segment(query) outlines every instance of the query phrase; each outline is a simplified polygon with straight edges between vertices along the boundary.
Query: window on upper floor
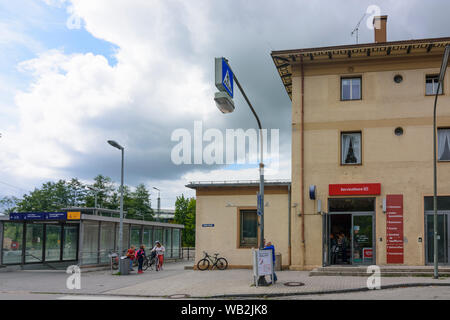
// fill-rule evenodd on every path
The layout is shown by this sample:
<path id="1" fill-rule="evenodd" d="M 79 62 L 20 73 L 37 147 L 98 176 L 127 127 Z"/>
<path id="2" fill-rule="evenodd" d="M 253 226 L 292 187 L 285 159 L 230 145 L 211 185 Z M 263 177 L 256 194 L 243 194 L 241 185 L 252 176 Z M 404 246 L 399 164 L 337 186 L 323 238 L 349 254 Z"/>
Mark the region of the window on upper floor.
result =
<path id="1" fill-rule="evenodd" d="M 426 78 L 426 95 L 434 95 L 436 94 L 439 82 L 439 75 L 427 75 Z M 441 85 L 439 88 L 439 94 L 441 94 L 443 93 L 443 89 Z"/>
<path id="2" fill-rule="evenodd" d="M 441 161 L 450 161 L 450 128 L 438 128 L 437 132 L 438 134 L 438 160 Z"/>
<path id="3" fill-rule="evenodd" d="M 361 137 L 361 132 L 342 132 L 341 135 L 341 165 L 354 164 L 362 164 L 361 149 L 362 144 Z"/>
<path id="4" fill-rule="evenodd" d="M 341 101 L 356 100 L 361 100 L 361 81 L 362 83 L 361 77 L 356 77 L 352 78 L 341 78 Z"/>

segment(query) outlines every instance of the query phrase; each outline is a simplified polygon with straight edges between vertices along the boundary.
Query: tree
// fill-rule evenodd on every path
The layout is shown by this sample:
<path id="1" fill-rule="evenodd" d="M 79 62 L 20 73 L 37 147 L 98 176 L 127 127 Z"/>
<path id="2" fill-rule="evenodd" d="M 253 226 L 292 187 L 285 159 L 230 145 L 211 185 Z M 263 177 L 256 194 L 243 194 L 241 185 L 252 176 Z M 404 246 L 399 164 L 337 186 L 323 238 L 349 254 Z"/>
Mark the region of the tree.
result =
<path id="1" fill-rule="evenodd" d="M 185 236 L 185 241 L 183 245 L 184 246 L 191 247 L 195 247 L 195 241 L 196 219 L 196 199 L 192 197 L 189 201 L 187 208 L 187 213 L 184 232 L 183 233 Z"/>
<path id="2" fill-rule="evenodd" d="M 195 214 L 196 200 L 193 198 L 185 198 L 183 194 L 177 198 L 175 204 L 175 216 L 174 221 L 175 223 L 184 225 L 185 227 L 182 238 L 182 246 L 191 246 L 195 245 Z"/>
<path id="3" fill-rule="evenodd" d="M 137 186 L 135 191 L 131 193 L 131 205 L 130 209 L 132 214 L 134 215 L 136 219 L 142 218 L 144 220 L 153 220 L 153 210 L 151 209 L 150 194 L 149 190 L 142 183 Z"/>
<path id="4" fill-rule="evenodd" d="M 17 204 L 19 200 L 19 199 L 13 196 L 11 197 L 4 197 L 0 199 L 0 212 L 7 213 L 5 214 L 9 214 L 12 212 L 16 211 Z"/>

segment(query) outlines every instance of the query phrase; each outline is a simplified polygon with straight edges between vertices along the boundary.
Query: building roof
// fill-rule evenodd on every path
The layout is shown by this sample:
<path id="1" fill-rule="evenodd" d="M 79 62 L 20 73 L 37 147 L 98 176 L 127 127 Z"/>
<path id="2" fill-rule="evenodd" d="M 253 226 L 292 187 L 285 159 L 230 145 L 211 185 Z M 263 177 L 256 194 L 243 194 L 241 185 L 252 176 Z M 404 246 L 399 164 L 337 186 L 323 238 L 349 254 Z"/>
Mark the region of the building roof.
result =
<path id="1" fill-rule="evenodd" d="M 240 187 L 259 186 L 260 180 L 236 180 L 234 181 L 200 181 L 190 182 L 186 187 L 193 189 L 204 187 Z M 265 180 L 264 183 L 265 186 L 291 186 L 291 180 Z"/>
<path id="2" fill-rule="evenodd" d="M 349 45 L 344 45 L 324 47 L 276 51 L 272 51 L 271 55 L 281 79 L 290 98 L 292 101 L 292 65 L 302 62 L 306 64 L 343 61 L 353 59 L 353 60 L 385 57 L 406 56 L 424 56 L 443 52 L 446 45 L 450 45 L 450 37 L 444 37 L 442 38 L 433 38 L 386 42 Z"/>

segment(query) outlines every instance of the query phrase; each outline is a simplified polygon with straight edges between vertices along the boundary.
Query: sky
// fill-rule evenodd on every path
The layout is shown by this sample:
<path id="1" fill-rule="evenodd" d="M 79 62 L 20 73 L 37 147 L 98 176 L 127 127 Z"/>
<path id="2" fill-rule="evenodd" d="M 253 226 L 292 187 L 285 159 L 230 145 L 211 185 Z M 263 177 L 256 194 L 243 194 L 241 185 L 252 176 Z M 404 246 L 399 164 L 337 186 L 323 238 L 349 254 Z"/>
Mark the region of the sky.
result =
<path id="1" fill-rule="evenodd" d="M 402 0 L 376 1 L 354 0 L 229 0 L 225 1 L 199 0 L 185 1 L 163 0 L 0 0 L 0 163 L 0 196 L 21 196 L 48 181 L 76 178 L 90 184 L 98 173 L 111 177 L 116 184 L 120 182 L 120 152 L 107 144 L 106 140 L 115 140 L 125 147 L 125 184 L 133 186 L 143 183 L 150 189 L 157 186 L 161 191 L 161 208 L 173 208 L 177 195 L 195 196 L 195 192 L 184 186 L 192 181 L 259 180 L 258 164 L 211 165 L 207 164 L 175 164 L 170 155 L 177 142 L 170 139 L 175 130 L 184 129 L 194 134 L 194 124 L 200 122 L 204 130 L 217 129 L 225 135 L 226 129 L 256 129 L 256 122 L 240 93 L 235 93 L 235 112 L 225 115 L 220 113 L 214 103 L 214 57 L 226 57 L 261 119 L 263 128 L 279 130 L 279 170 L 266 171 L 266 179 L 290 179 L 291 136 L 290 132 L 291 116 L 290 102 L 270 56 L 270 51 L 350 44 L 357 42 L 351 32 L 370 6 L 375 5 L 388 17 L 388 41 L 450 36 L 450 2 L 443 0 Z M 366 27 L 367 14 L 359 29 L 359 43 L 373 43 L 373 31 Z M 151 200 L 155 208 L 157 195 L 152 191 Z"/>

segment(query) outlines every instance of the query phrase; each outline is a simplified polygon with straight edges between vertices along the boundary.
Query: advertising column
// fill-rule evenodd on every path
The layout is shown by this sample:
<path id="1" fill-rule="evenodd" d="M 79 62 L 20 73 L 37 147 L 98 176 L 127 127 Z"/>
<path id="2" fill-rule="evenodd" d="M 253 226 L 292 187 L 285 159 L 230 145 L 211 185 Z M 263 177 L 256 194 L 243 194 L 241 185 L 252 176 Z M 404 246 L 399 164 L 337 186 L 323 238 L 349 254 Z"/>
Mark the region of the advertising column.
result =
<path id="1" fill-rule="evenodd" d="M 386 240 L 387 264 L 404 264 L 404 255 L 403 232 L 403 195 L 386 195 Z"/>

